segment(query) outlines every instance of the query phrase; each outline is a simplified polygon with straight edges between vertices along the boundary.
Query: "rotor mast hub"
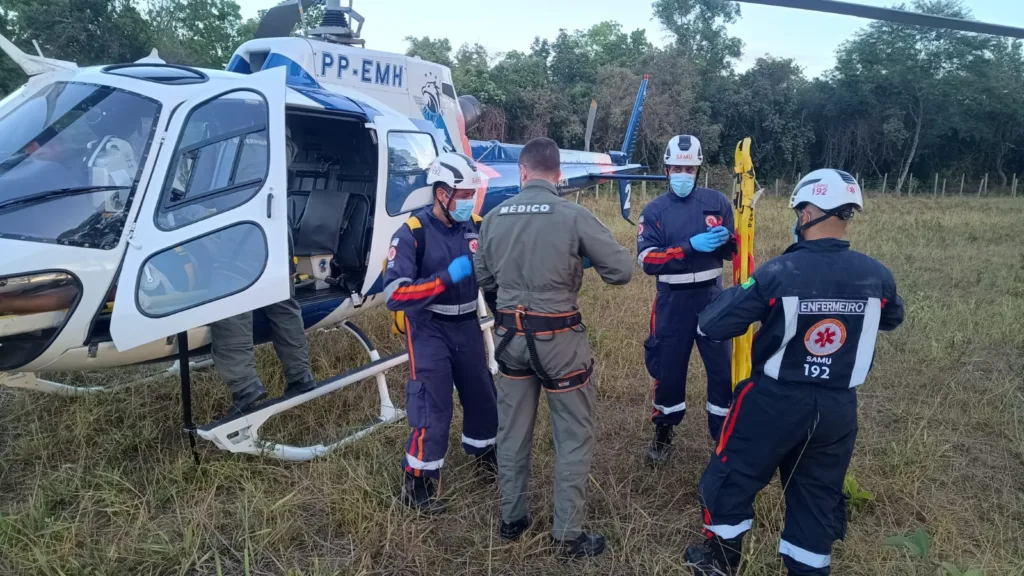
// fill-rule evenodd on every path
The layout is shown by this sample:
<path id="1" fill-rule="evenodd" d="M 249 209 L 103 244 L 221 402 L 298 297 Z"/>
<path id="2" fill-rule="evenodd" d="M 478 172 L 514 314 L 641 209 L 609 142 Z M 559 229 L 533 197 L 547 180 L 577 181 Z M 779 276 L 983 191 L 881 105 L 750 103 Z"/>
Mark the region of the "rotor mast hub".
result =
<path id="1" fill-rule="evenodd" d="M 324 14 L 318 27 L 308 32 L 308 36 L 325 41 L 340 44 L 365 46 L 365 40 L 360 38 L 361 30 L 365 19 L 352 8 L 353 0 L 348 0 L 348 6 L 341 6 L 341 0 L 327 0 Z M 353 27 L 357 22 L 358 26 Z"/>

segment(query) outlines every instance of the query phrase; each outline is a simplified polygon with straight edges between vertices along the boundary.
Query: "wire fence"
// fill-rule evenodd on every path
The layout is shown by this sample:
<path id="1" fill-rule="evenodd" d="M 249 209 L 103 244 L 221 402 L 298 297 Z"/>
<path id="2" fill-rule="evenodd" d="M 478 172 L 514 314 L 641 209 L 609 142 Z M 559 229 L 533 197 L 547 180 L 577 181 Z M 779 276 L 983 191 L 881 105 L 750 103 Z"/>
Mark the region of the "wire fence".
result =
<path id="1" fill-rule="evenodd" d="M 910 175 L 898 190 L 896 186 L 898 176 L 885 174 L 881 177 L 863 177 L 859 174 L 854 175 L 865 194 L 873 196 L 878 195 L 920 197 L 944 197 L 948 196 L 971 197 L 1017 197 L 1021 182 L 1020 176 L 1015 174 L 1007 178 L 1007 185 L 998 185 L 991 174 L 969 176 L 965 173 L 934 174 L 930 179 L 922 180 Z M 718 190 L 731 197 L 734 180 L 732 168 L 723 166 L 703 166 L 698 177 L 698 185 Z M 757 182 L 766 196 L 788 197 L 803 174 L 798 174 L 795 180 L 777 179 Z M 666 183 L 655 181 L 632 181 L 632 196 L 638 199 L 650 199 L 666 190 Z M 599 186 L 591 187 L 581 193 L 589 195 L 618 194 L 616 182 Z M 1020 191 L 1023 198 L 1024 191 Z"/>

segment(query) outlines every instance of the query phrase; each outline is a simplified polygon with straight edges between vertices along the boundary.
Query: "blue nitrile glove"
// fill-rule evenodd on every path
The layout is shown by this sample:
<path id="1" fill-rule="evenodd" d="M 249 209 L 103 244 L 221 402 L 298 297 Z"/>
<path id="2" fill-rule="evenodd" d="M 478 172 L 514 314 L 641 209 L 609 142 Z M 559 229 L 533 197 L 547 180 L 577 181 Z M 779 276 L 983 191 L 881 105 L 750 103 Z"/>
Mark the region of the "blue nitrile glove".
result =
<path id="1" fill-rule="evenodd" d="M 711 252 L 722 246 L 728 241 L 730 234 L 728 230 L 722 226 L 718 226 L 704 233 L 696 235 L 690 239 L 690 243 L 694 250 L 701 252 Z"/>
<path id="2" fill-rule="evenodd" d="M 458 283 L 468 277 L 472 274 L 472 263 L 468 256 L 463 255 L 453 260 L 449 265 L 448 271 L 453 283 Z"/>
<path id="3" fill-rule="evenodd" d="M 583 268 L 586 269 L 592 267 L 592 263 L 588 257 L 583 257 Z"/>

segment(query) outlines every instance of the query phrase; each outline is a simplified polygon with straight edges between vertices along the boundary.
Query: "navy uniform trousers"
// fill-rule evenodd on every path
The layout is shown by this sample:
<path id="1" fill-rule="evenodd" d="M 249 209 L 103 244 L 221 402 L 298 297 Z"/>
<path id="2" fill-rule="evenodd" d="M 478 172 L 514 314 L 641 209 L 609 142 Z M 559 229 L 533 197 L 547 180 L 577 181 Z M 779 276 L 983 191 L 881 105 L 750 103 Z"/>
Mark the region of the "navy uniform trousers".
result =
<path id="1" fill-rule="evenodd" d="M 410 375 L 406 388 L 406 406 L 408 421 L 412 428 L 402 465 L 406 472 L 419 476 L 438 477 L 448 448 L 450 426 L 453 414 L 453 382 L 464 412 L 462 444 L 468 454 L 480 456 L 495 446 L 497 430 L 497 411 L 496 390 L 488 368 L 483 339 L 477 316 L 475 312 L 452 317 L 434 313 L 431 321 L 406 317 L 406 330 Z"/>
<path id="2" fill-rule="evenodd" d="M 686 285 L 670 285 L 659 283 L 651 318 L 651 332 L 645 342 L 645 360 L 647 368 L 654 381 L 654 406 L 651 419 L 655 425 L 678 425 L 684 418 L 686 407 L 686 387 L 690 355 L 695 342 L 702 358 L 707 374 L 707 399 L 708 426 L 712 437 L 717 441 L 730 404 L 732 393 L 731 361 L 732 349 L 731 341 L 713 342 L 697 334 L 698 316 L 722 290 L 716 286 L 691 288 Z"/>
<path id="3" fill-rule="evenodd" d="M 830 574 L 832 542 L 845 538 L 847 502 L 843 492 L 844 477 L 852 456 L 857 430 L 857 398 L 855 389 L 824 388 L 816 385 L 779 382 L 769 377 L 760 375 L 737 386 L 733 407 L 726 421 L 717 449 L 699 483 L 698 494 L 703 508 L 705 536 L 709 531 L 724 539 L 736 538 L 752 528 L 755 495 L 769 483 L 778 469 L 785 496 L 785 523 L 779 549 L 791 576 L 826 576 Z"/>

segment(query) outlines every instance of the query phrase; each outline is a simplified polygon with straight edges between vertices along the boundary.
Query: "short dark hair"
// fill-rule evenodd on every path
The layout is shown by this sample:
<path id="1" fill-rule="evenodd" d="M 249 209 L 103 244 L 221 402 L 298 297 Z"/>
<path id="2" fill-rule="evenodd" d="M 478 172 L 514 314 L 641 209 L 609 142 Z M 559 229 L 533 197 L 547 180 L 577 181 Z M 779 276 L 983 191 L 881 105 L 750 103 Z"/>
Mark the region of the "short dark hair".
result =
<path id="1" fill-rule="evenodd" d="M 525 167 L 531 171 L 536 171 L 544 173 L 556 173 L 560 168 L 560 152 L 558 146 L 552 139 L 545 137 L 538 137 L 529 141 L 520 152 L 519 159 L 519 165 Z"/>

